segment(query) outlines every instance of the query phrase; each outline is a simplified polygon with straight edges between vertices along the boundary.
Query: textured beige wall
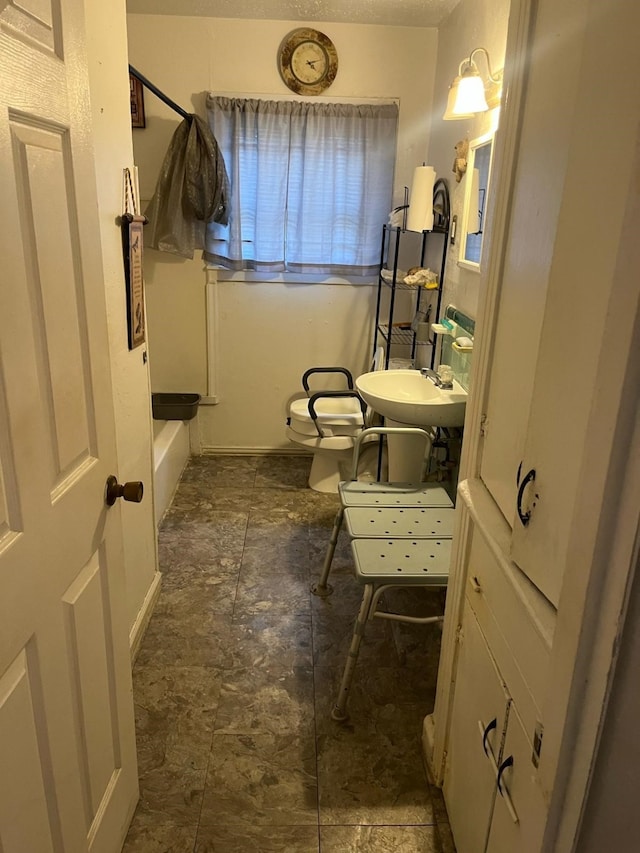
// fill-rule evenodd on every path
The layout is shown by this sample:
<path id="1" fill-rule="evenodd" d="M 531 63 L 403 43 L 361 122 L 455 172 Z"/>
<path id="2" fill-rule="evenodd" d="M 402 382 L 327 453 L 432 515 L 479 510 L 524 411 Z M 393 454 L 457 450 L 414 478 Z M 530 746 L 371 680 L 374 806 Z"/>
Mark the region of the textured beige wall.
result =
<path id="1" fill-rule="evenodd" d="M 370 361 L 374 305 L 371 287 L 238 282 L 221 285 L 219 357 L 220 404 L 199 409 L 200 428 L 204 447 L 246 449 L 291 448 L 284 434 L 284 415 L 288 398 L 300 389 L 300 376 L 309 365 L 342 363 L 360 373 Z M 205 91 L 276 98 L 289 94 L 278 73 L 276 58 L 280 41 L 299 21 L 256 21 L 149 15 L 128 15 L 130 63 L 185 109 L 202 113 Z M 339 73 L 327 96 L 331 98 L 398 98 L 400 102 L 399 141 L 395 180 L 395 203 L 399 203 L 415 169 L 427 156 L 438 33 L 434 29 L 314 23 L 334 40 L 339 56 Z M 190 262 L 148 250 L 145 268 L 147 292 L 152 390 L 206 393 L 206 329 L 204 313 L 205 270 L 200 257 Z M 166 148 L 180 118 L 151 94 L 146 92 L 147 129 L 134 131 L 134 148 L 143 198 L 150 198 Z"/>

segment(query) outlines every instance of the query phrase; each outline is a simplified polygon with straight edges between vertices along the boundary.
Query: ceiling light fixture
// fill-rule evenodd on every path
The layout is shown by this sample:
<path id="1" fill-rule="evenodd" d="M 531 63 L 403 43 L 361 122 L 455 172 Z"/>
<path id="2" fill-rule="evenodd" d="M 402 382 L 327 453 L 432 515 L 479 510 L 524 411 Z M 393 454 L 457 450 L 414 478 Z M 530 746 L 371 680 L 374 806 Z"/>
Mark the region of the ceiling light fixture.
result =
<path id="1" fill-rule="evenodd" d="M 459 85 L 462 77 L 458 75 L 454 79 L 449 88 L 446 108 L 443 117 L 444 120 L 453 120 L 473 117 L 473 113 L 463 114 L 454 113 L 454 108 L 457 104 Z"/>
<path id="2" fill-rule="evenodd" d="M 443 118 L 445 120 L 457 120 L 471 117 L 478 113 L 486 111 L 500 105 L 502 70 L 495 73 L 492 71 L 488 52 L 485 48 L 479 47 L 472 50 L 471 54 L 460 63 L 458 75 L 454 79 L 449 89 L 447 104 Z M 488 79 L 485 85 L 473 57 L 479 53 L 483 54 L 486 60 L 488 71 Z"/>

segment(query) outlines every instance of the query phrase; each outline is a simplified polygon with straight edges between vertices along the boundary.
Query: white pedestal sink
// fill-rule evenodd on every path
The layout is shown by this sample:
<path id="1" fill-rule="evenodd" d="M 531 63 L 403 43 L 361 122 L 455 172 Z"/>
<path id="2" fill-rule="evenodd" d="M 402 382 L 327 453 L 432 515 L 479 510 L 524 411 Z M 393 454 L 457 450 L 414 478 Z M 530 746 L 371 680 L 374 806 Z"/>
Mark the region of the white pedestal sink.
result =
<path id="1" fill-rule="evenodd" d="M 440 389 L 431 379 L 424 377 L 418 370 L 393 370 L 365 373 L 355 380 L 356 388 L 365 401 L 377 412 L 385 417 L 387 426 L 404 427 L 458 427 L 463 425 L 467 398 L 467 392 L 454 380 L 452 389 Z M 388 436 L 389 462 L 389 480 L 400 482 L 420 480 L 424 459 L 424 444 L 419 438 L 411 436 Z"/>

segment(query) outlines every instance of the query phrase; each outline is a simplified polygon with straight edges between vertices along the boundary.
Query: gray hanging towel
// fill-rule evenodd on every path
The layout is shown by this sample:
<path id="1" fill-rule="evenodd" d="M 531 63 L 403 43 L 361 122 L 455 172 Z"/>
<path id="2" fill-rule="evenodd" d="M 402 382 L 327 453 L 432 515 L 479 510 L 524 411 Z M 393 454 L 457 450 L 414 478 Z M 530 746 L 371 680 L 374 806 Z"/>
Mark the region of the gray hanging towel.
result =
<path id="1" fill-rule="evenodd" d="M 194 114 L 190 120 L 184 120 L 175 131 L 165 157 L 156 186 L 155 192 L 145 212 L 149 222 L 145 232 L 145 246 L 191 258 L 195 249 L 204 249 L 205 228 L 208 222 L 216 222 L 226 225 L 228 220 L 229 183 L 224 161 L 216 141 L 207 123 Z"/>

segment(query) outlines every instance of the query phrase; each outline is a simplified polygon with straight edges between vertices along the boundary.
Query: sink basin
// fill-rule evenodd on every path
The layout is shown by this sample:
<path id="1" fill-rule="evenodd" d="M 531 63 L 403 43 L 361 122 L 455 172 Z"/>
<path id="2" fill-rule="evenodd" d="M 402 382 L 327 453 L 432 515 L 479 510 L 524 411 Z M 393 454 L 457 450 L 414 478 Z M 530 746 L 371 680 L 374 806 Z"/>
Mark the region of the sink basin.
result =
<path id="1" fill-rule="evenodd" d="M 466 405 L 467 393 L 454 379 L 452 390 L 445 390 L 436 386 L 431 379 L 426 378 L 416 370 L 390 370 L 365 373 L 355 380 L 356 388 L 365 401 L 377 412 L 386 418 L 404 424 L 422 427 L 431 426 L 458 427 L 463 425 Z"/>

